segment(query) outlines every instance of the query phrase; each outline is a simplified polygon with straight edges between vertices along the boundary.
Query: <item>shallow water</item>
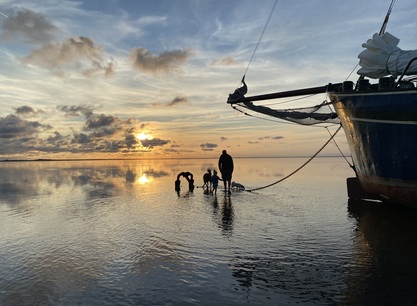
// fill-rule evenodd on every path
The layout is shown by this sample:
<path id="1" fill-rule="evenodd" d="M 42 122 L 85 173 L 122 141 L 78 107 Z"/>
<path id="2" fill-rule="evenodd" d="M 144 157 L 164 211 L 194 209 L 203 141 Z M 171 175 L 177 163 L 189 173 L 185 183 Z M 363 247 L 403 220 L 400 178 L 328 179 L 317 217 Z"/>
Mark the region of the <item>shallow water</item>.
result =
<path id="1" fill-rule="evenodd" d="M 347 201 L 345 179 L 354 174 L 342 158 L 317 158 L 285 182 L 253 193 L 235 191 L 229 196 L 224 194 L 221 184 L 216 196 L 202 192 L 202 176 L 208 168 L 215 168 L 217 160 L 74 161 L 68 162 L 9 162 L 0 164 L 0 299 L 0 305 L 292 305 L 366 305 L 417 304 L 417 296 L 413 287 L 417 279 L 417 266 L 415 262 L 417 234 L 416 212 L 410 209 L 372 203 Z M 260 187 L 278 180 L 295 170 L 305 159 L 272 159 L 235 159 L 234 179 L 248 188 Z M 177 175 L 184 171 L 193 173 L 197 188 L 190 193 L 187 181 L 182 177 L 182 190 L 177 194 L 173 187 Z"/>

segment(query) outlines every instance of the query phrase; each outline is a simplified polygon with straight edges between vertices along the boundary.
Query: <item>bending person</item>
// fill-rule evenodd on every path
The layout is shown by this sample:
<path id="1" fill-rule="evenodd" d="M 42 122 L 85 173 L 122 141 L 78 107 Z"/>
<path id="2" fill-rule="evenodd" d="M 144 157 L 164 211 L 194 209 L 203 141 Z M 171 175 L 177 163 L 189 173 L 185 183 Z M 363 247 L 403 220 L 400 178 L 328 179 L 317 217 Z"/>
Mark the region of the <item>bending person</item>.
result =
<path id="1" fill-rule="evenodd" d="M 231 156 L 229 154 L 228 155 L 226 150 L 223 150 L 218 162 L 218 167 L 222 175 L 222 179 L 224 183 L 224 188 L 230 195 L 231 191 L 231 185 L 232 175 L 234 168 L 233 160 Z"/>

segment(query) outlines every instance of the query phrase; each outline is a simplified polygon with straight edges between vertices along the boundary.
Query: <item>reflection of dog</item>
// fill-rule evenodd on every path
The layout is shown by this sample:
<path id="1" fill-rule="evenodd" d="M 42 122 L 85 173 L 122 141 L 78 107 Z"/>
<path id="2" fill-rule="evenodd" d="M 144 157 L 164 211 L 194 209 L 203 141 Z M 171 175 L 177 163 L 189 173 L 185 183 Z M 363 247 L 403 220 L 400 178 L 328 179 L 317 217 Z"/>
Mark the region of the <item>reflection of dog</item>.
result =
<path id="1" fill-rule="evenodd" d="M 240 190 L 245 190 L 245 187 L 241 184 L 233 181 L 231 186 L 232 186 L 233 189 Z"/>

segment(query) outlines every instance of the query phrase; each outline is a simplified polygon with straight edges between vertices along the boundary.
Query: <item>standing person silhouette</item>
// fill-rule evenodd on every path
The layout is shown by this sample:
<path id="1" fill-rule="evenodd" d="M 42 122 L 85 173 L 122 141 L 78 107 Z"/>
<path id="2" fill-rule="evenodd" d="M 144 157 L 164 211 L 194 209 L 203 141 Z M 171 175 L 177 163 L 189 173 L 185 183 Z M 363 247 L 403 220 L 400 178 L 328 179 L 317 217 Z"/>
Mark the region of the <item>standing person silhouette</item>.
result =
<path id="1" fill-rule="evenodd" d="M 223 178 L 225 192 L 231 193 L 231 185 L 232 175 L 234 168 L 233 160 L 231 156 L 229 154 L 228 155 L 226 150 L 223 150 L 218 162 L 218 168 L 219 168 L 222 175 L 222 180 Z"/>

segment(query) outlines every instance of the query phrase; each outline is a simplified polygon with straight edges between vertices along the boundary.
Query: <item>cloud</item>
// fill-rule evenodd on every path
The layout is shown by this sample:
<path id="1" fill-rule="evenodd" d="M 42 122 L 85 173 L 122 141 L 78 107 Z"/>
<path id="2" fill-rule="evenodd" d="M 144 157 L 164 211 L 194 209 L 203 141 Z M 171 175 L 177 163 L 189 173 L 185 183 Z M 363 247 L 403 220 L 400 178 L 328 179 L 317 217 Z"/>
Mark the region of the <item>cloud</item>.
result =
<path id="1" fill-rule="evenodd" d="M 86 120 L 82 129 L 83 133 L 79 133 L 73 130 L 73 138 L 72 143 L 80 145 L 75 149 L 80 152 L 87 152 L 92 149 L 96 152 L 114 152 L 121 151 L 126 153 L 140 149 L 139 145 L 139 141 L 136 136 L 138 131 L 149 125 L 148 123 L 140 123 L 133 118 L 123 119 L 111 115 L 101 114 L 95 114 L 93 105 L 60 105 L 56 107 L 61 111 L 64 112 L 66 117 L 75 117 L 84 116 Z M 149 143 L 149 147 L 158 146 L 157 142 L 153 143 Z"/>
<path id="2" fill-rule="evenodd" d="M 82 129 L 83 133 L 79 133 L 73 130 L 73 136 L 72 143 L 79 146 L 75 149 L 80 152 L 86 152 L 93 150 L 96 152 L 116 152 L 120 151 L 126 153 L 133 152 L 141 149 L 140 143 L 136 136 L 139 130 L 144 128 L 150 124 L 144 123 L 139 124 L 137 120 L 132 118 L 124 119 L 104 114 L 95 114 L 93 105 L 61 105 L 56 108 L 64 112 L 67 116 L 84 116 L 86 120 Z M 147 147 L 154 147 L 170 141 L 156 141 L 147 143 Z"/>
<path id="3" fill-rule="evenodd" d="M 189 101 L 188 97 L 184 96 L 179 96 L 175 97 L 170 103 L 169 102 L 167 106 L 174 106 L 180 104 L 188 104 L 189 102 Z"/>
<path id="4" fill-rule="evenodd" d="M 272 138 L 269 136 L 265 136 L 263 137 L 259 137 L 258 140 L 263 140 Z"/>
<path id="5" fill-rule="evenodd" d="M 109 115 L 100 114 L 98 115 L 92 115 L 87 119 L 84 129 L 86 130 L 95 129 L 103 127 L 108 126 L 115 122 L 115 118 L 113 116 Z"/>
<path id="6" fill-rule="evenodd" d="M 58 31 L 58 28 L 49 20 L 40 14 L 28 9 L 20 9 L 13 15 L 8 16 L 2 24 L 1 40 L 6 41 L 19 42 L 40 45 L 51 42 Z"/>
<path id="7" fill-rule="evenodd" d="M 217 144 L 209 143 L 203 143 L 205 144 L 200 144 L 201 149 L 204 151 L 213 151 L 214 149 L 215 148 L 219 146 Z"/>
<path id="8" fill-rule="evenodd" d="M 150 148 L 161 146 L 162 146 L 171 142 L 168 140 L 163 140 L 158 138 L 154 138 L 152 139 L 148 139 L 142 140 L 140 141 L 142 145 L 142 146 Z"/>
<path id="9" fill-rule="evenodd" d="M 66 139 L 66 137 L 62 135 L 57 131 L 54 131 L 52 136 L 47 137 L 46 141 L 51 143 L 55 143 L 60 142 Z"/>
<path id="10" fill-rule="evenodd" d="M 113 152 L 113 153 L 117 152 L 125 147 L 122 141 L 120 140 L 109 140 L 111 141 L 103 140 L 105 141 L 100 141 L 102 142 L 93 149 L 97 152 Z"/>
<path id="11" fill-rule="evenodd" d="M 100 73 L 106 76 L 113 76 L 115 63 L 111 57 L 108 61 L 103 60 L 104 54 L 102 47 L 95 44 L 91 38 L 79 36 L 81 37 L 70 38 L 61 43 L 52 43 L 39 48 L 23 58 L 22 63 L 35 65 L 49 70 L 61 76 L 65 76 L 69 72 L 75 71 L 84 75 L 84 76 L 91 77 Z"/>
<path id="12" fill-rule="evenodd" d="M 67 117 L 73 117 L 84 116 L 88 119 L 93 113 L 93 106 L 89 105 L 59 105 L 58 104 L 57 109 L 64 112 Z"/>
<path id="13" fill-rule="evenodd" d="M 138 144 L 138 140 L 134 134 L 127 134 L 125 137 L 125 142 L 128 148 L 131 148 L 137 144 Z"/>
<path id="14" fill-rule="evenodd" d="M 109 137 L 116 134 L 123 129 L 121 125 L 127 125 L 131 124 L 127 121 L 123 122 L 124 121 L 111 115 L 99 114 L 91 114 L 86 121 L 83 128 L 83 131 L 93 131 L 89 136 L 97 138 Z M 130 133 L 135 133 L 135 129 L 132 127 L 128 128 Z"/>
<path id="15" fill-rule="evenodd" d="M 70 117 L 81 116 L 85 117 L 85 121 L 80 131 L 71 126 L 72 135 L 62 135 L 59 131 L 55 131 L 45 138 L 40 137 L 41 133 L 53 128 L 49 125 L 40 123 L 36 121 L 32 121 L 24 120 L 17 115 L 11 114 L 4 118 L 0 118 L 0 154 L 4 154 L 30 152 L 38 154 L 41 152 L 54 153 L 60 152 L 79 153 L 136 153 L 143 150 L 143 145 L 137 140 L 136 136 L 140 127 L 149 126 L 145 123 L 139 124 L 138 120 L 132 118 L 124 119 L 104 114 L 95 114 L 92 106 L 88 105 L 61 105 L 56 108 L 65 113 L 65 117 Z M 37 111 L 29 107 L 20 107 L 15 109 L 16 113 L 23 115 L 36 113 Z M 167 140 L 156 139 L 145 144 L 149 149 L 168 143 Z"/>
<path id="16" fill-rule="evenodd" d="M 187 61 L 191 56 L 192 52 L 188 49 L 169 51 L 164 52 L 159 55 L 152 54 L 147 50 L 143 48 L 139 47 L 133 49 L 130 54 L 129 58 L 131 62 L 134 69 L 140 72 L 152 74 L 165 74 L 173 72 L 179 70 L 181 65 Z"/>
<path id="17" fill-rule="evenodd" d="M 240 66 L 241 64 L 241 63 L 237 61 L 230 56 L 228 56 L 223 58 L 215 60 L 209 65 L 214 66 Z"/>
<path id="18" fill-rule="evenodd" d="M 167 19 L 167 17 L 163 16 L 142 16 L 144 17 L 140 17 L 138 21 L 138 25 L 143 26 L 141 27 L 149 25 L 165 23 Z"/>
<path id="19" fill-rule="evenodd" d="M 266 136 L 258 138 L 259 141 L 266 140 L 279 140 L 284 138 L 284 136 L 272 136 L 274 137 L 269 136 Z M 252 142 L 255 143 L 257 142 Z"/>
<path id="20" fill-rule="evenodd" d="M 185 96 L 177 95 L 173 100 L 169 102 L 164 104 L 158 102 L 152 103 L 152 106 L 157 107 L 171 107 L 183 104 L 189 104 L 189 100 L 187 96 Z"/>
<path id="21" fill-rule="evenodd" d="M 167 172 L 163 171 L 156 171 L 152 169 L 148 170 L 143 173 L 150 177 L 157 178 L 164 177 L 170 175 Z"/>
<path id="22" fill-rule="evenodd" d="M 85 144 L 90 143 L 92 141 L 91 136 L 83 133 L 74 133 L 72 142 L 74 143 Z"/>
<path id="23" fill-rule="evenodd" d="M 122 130 L 122 128 L 118 126 L 112 126 L 108 127 L 101 127 L 97 129 L 93 132 L 94 136 L 99 138 L 102 137 L 106 137 L 111 136 Z"/>
<path id="24" fill-rule="evenodd" d="M 42 124 L 37 121 L 32 121 L 24 120 L 14 115 L 11 114 L 3 118 L 0 116 L 0 138 L 18 138 L 20 139 L 26 137 L 32 137 L 37 136 L 37 134 L 44 131 L 53 128 L 49 125 Z"/>
<path id="25" fill-rule="evenodd" d="M 26 117 L 35 116 L 40 113 L 45 113 L 41 110 L 36 110 L 29 106 L 19 106 L 21 107 L 14 108 L 16 115 L 20 117 Z"/>

